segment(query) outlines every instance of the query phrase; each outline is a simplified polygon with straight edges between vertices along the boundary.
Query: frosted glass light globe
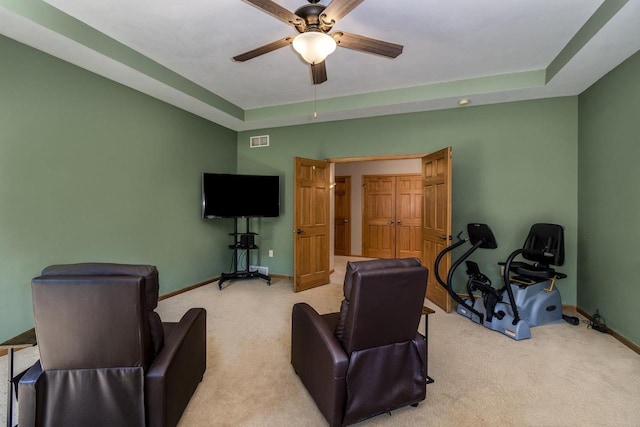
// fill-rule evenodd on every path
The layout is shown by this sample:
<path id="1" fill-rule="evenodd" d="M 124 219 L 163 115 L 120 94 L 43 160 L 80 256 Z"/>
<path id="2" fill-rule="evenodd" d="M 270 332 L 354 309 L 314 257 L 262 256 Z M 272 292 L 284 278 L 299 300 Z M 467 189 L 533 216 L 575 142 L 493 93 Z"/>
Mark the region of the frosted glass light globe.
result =
<path id="1" fill-rule="evenodd" d="M 304 60 L 310 64 L 318 64 L 324 61 L 328 55 L 335 51 L 337 45 L 334 39 L 326 33 L 319 31 L 307 31 L 296 36 L 292 43 L 294 49 L 302 56 Z"/>

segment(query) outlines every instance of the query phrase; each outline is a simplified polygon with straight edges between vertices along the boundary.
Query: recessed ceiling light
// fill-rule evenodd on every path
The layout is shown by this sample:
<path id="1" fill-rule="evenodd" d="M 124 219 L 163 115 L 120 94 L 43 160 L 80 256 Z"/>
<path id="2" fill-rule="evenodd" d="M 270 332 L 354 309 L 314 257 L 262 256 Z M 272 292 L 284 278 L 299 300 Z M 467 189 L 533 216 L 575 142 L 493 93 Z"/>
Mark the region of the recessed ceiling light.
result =
<path id="1" fill-rule="evenodd" d="M 470 102 L 470 100 L 466 98 L 463 98 L 458 101 L 458 103 L 461 107 L 462 106 L 468 105 Z"/>

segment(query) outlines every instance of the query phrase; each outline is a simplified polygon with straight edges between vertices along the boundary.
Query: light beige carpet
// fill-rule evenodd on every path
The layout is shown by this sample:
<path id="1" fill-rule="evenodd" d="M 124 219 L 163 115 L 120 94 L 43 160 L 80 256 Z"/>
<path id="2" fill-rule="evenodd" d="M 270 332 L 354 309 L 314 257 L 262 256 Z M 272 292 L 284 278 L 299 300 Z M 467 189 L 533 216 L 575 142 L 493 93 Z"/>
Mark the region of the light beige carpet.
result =
<path id="1" fill-rule="evenodd" d="M 610 336 L 588 329 L 584 323 L 574 326 L 565 323 L 532 328 L 532 339 L 517 342 L 474 323 L 455 313 L 445 313 L 429 304 L 436 312 L 429 319 L 429 373 L 437 382 L 427 386 L 427 399 L 416 408 L 408 407 L 364 421 L 358 426 L 640 426 L 640 356 Z M 207 309 L 208 356 L 206 373 L 181 420 L 180 426 L 323 426 L 327 424 L 290 366 L 290 316 L 292 304 L 301 301 L 308 302 L 321 313 L 339 310 L 344 259 L 338 256 L 332 284 L 295 294 L 290 281 L 274 279 L 270 287 L 262 280 L 228 282 L 220 292 L 216 282 L 160 302 L 159 312 L 163 320 L 176 320 L 190 307 L 199 306 Z M 17 352 L 16 363 L 25 367 L 37 358 L 37 348 Z M 0 380 L 6 385 L 6 356 L 0 359 Z M 0 393 L 0 410 L 4 410 L 6 398 Z"/>

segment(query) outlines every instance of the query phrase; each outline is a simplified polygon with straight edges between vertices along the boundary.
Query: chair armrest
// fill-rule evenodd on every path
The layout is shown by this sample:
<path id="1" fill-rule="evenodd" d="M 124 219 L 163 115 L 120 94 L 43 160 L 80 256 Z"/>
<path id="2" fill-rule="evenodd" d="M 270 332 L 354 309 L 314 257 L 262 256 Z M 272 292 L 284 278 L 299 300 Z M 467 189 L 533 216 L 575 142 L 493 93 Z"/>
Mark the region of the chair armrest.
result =
<path id="1" fill-rule="evenodd" d="M 36 412 L 38 408 L 37 402 L 38 392 L 38 381 L 43 372 L 39 359 L 34 365 L 32 365 L 19 381 L 18 386 L 19 405 L 18 406 L 20 426 L 32 427 L 36 427 L 36 421 L 40 418 Z"/>
<path id="2" fill-rule="evenodd" d="M 413 341 L 422 362 L 424 375 L 426 380 L 428 376 L 427 368 L 428 364 L 428 355 L 427 340 L 424 335 L 419 332 L 417 332 L 415 337 Z"/>
<path id="3" fill-rule="evenodd" d="M 346 402 L 346 376 L 349 360 L 342 346 L 327 323 L 312 307 L 305 303 L 298 303 L 293 306 L 292 315 L 291 362 L 295 371 L 300 377 L 303 383 L 321 411 L 331 425 L 340 425 Z"/>
<path id="4" fill-rule="evenodd" d="M 146 377 L 146 393 L 147 413 L 149 426 L 175 426 L 178 422 L 191 397 L 203 377 L 206 367 L 206 311 L 201 308 L 192 308 L 186 312 L 180 321 L 171 328 L 171 332 L 165 339 L 164 345 L 149 368 Z"/>
<path id="5" fill-rule="evenodd" d="M 305 303 L 299 303 L 294 305 L 292 313 L 292 362 L 294 369 L 303 368 L 307 365 L 312 366 L 314 370 L 327 369 L 333 379 L 346 376 L 348 365 L 348 358 L 344 350 L 327 323 L 312 307 Z M 319 359 L 311 363 L 310 357 L 315 357 Z"/>

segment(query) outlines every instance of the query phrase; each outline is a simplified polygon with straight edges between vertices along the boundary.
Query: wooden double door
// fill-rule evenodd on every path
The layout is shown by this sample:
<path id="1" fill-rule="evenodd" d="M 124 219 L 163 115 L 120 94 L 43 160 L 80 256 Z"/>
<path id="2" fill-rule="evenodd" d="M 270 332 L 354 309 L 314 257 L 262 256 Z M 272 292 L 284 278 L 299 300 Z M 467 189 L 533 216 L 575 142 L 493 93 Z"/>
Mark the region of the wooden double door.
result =
<path id="1" fill-rule="evenodd" d="M 363 228 L 362 232 L 363 256 L 374 258 L 395 258 L 416 257 L 422 260 L 422 211 L 423 205 L 422 201 L 423 191 L 421 174 L 404 174 L 400 175 L 363 175 Z"/>

